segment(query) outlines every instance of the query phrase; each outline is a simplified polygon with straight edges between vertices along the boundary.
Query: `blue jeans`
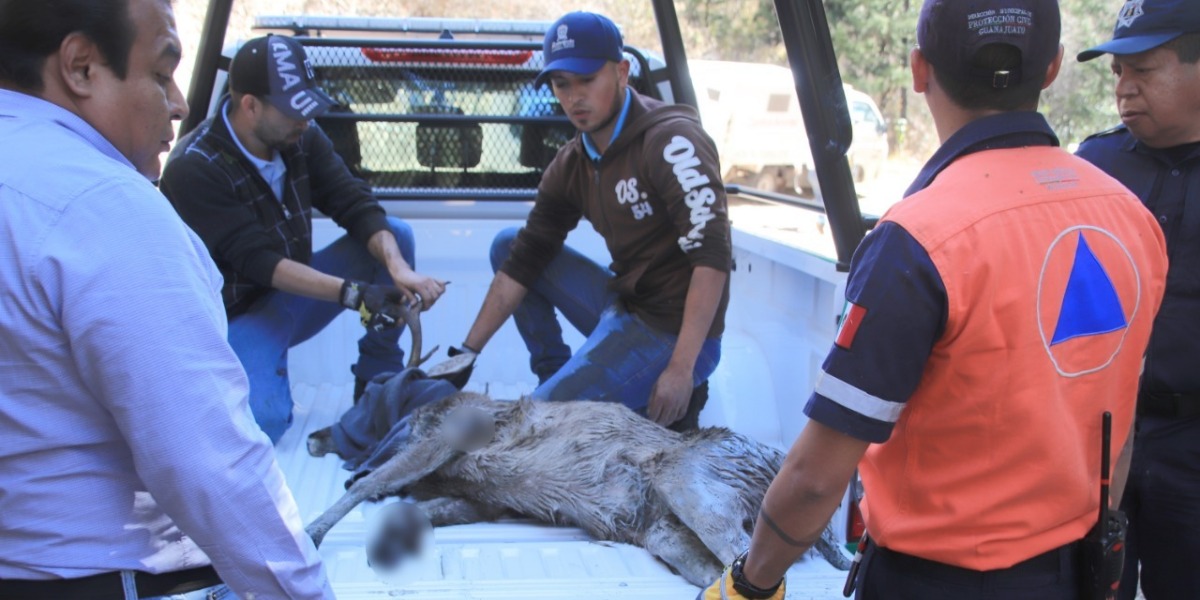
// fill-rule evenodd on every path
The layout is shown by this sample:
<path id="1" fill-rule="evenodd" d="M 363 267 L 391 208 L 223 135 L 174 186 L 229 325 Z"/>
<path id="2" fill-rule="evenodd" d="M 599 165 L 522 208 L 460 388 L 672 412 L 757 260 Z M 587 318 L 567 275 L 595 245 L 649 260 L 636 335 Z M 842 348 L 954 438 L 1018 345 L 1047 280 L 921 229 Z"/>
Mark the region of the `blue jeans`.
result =
<path id="1" fill-rule="evenodd" d="M 645 416 L 651 390 L 666 367 L 674 350 L 677 335 L 657 330 L 626 310 L 609 287 L 613 272 L 565 246 L 533 285 L 513 315 L 516 326 L 530 353 L 530 368 L 540 381 L 532 395 L 534 399 L 555 401 L 585 399 L 622 403 Z M 693 385 L 699 385 L 711 375 L 720 359 L 720 339 L 707 339 L 697 359 L 693 375 Z M 493 270 L 498 270 L 508 256 L 519 227 L 501 231 L 493 241 L 490 256 Z M 574 355 L 564 341 L 556 309 L 574 328 L 588 338 Z"/>
<path id="2" fill-rule="evenodd" d="M 250 407 L 258 424 L 274 443 L 278 441 L 291 423 L 293 406 L 287 369 L 288 349 L 316 335 L 346 309 L 338 303 L 322 301 L 280 291 L 274 289 L 255 303 L 247 312 L 232 319 L 229 325 L 229 341 L 247 373 L 250 384 Z M 309 265 L 320 272 L 344 278 L 394 285 L 386 267 L 372 256 L 363 244 L 347 236 L 343 236 L 315 254 Z M 397 344 L 403 328 L 399 327 L 379 332 L 367 332 L 359 341 L 359 359 L 351 368 L 356 377 L 368 380 L 383 371 L 399 372 L 404 366 L 404 353 Z M 398 219 L 388 216 L 388 222 L 404 259 L 415 269 L 415 244 L 411 226 Z"/>

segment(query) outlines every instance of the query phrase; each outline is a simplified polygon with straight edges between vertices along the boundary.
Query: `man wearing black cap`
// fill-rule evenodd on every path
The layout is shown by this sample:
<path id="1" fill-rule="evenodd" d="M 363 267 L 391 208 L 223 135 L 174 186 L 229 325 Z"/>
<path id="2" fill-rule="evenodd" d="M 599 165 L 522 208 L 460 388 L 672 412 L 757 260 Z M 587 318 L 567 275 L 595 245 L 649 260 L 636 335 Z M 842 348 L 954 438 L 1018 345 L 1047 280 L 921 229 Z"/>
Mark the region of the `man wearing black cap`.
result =
<path id="1" fill-rule="evenodd" d="M 718 363 L 728 290 L 731 250 L 725 195 L 714 145 L 702 129 L 694 109 L 645 98 L 628 86 L 630 62 L 624 57 L 621 35 L 613 21 L 596 13 L 574 12 L 563 16 L 547 30 L 543 50 L 545 64 L 534 85 L 547 83 L 579 134 L 562 148 L 544 172 L 535 203 L 524 228 L 504 231 L 493 242 L 491 257 L 496 276 L 463 345 L 463 352 L 476 354 L 511 314 L 531 354 L 530 364 L 540 383 L 532 396 L 543 401 L 586 399 L 620 402 L 661 424 L 694 427 L 700 402 L 690 402 L 694 387 L 706 381 Z M 605 240 L 613 260 L 607 269 L 564 245 L 564 237 L 585 217 Z M 588 338 L 574 356 L 563 340 L 555 309 Z"/>
<path id="2" fill-rule="evenodd" d="M 910 55 L 914 91 L 924 95 L 942 143 L 906 193 L 856 251 L 845 288 L 849 309 L 805 410 L 810 418 L 765 497 L 749 548 L 701 598 L 782 598 L 781 579 L 795 558 L 811 546 L 838 505 L 857 467 L 866 493 L 860 505 L 868 533 L 861 568 L 852 577 L 860 599 L 950 600 L 971 598 L 1074 599 L 1080 594 L 1082 540 L 1099 520 L 1103 412 L 1111 412 L 1113 453 L 1126 446 L 1133 419 L 1135 391 L 1152 320 L 1162 296 L 1166 267 L 1165 244 L 1155 221 L 1132 194 L 1088 163 L 1065 152 L 1037 108 L 1041 91 L 1055 79 L 1061 63 L 1059 6 L 1055 0 L 925 0 L 918 22 L 918 46 Z M 1125 474 L 1118 467 L 1111 486 L 1119 496 Z"/>
<path id="3" fill-rule="evenodd" d="M 409 225 L 386 215 L 364 182 L 354 177 L 334 150 L 331 141 L 311 120 L 329 110 L 335 103 L 317 87 L 302 45 L 287 36 L 267 36 L 248 41 L 236 54 L 230 68 L 230 96 L 222 102 L 217 114 L 180 141 L 164 170 L 161 187 L 184 220 L 201 236 L 224 277 L 223 299 L 229 318 L 229 340 L 251 379 L 251 407 L 257 422 L 276 443 L 292 421 L 292 402 L 287 371 L 288 348 L 312 337 L 346 308 L 363 312 L 368 331 L 359 343 L 359 360 L 352 368 L 357 380 L 356 399 L 367 381 L 381 372 L 398 372 L 404 367 L 403 351 L 396 345 L 402 329 L 386 317 L 398 303 L 420 303 L 423 310 L 431 307 L 445 290 L 445 282 L 414 272 L 414 238 Z M 349 233 L 315 254 L 312 249 L 312 211 L 315 206 Z"/>
<path id="4" fill-rule="evenodd" d="M 1200 184 L 1200 4 L 1192 0 L 1138 0 L 1126 2 L 1120 9 L 1112 40 L 1077 55 L 1081 62 L 1110 53 L 1121 125 L 1086 139 L 1077 152 L 1124 184 L 1155 214 L 1166 238 L 1171 261 L 1163 305 L 1157 317 L 1138 396 L 1138 417 L 1132 464 L 1122 507 L 1129 520 L 1125 567 L 1119 598 L 1133 600 L 1140 581 L 1147 600 L 1197 598 L 1200 590 L 1200 470 L 1200 369 L 1195 368 L 1200 356 Z"/>

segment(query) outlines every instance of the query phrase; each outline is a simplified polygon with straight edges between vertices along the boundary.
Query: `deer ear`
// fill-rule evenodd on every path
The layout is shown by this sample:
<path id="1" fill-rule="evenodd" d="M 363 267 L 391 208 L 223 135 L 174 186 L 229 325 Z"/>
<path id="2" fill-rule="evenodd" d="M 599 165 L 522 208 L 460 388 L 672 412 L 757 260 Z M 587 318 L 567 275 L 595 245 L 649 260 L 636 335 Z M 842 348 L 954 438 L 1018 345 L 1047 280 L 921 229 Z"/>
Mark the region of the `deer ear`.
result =
<path id="1" fill-rule="evenodd" d="M 93 93 L 97 68 L 103 64 L 101 55 L 98 48 L 92 40 L 80 32 L 73 32 L 65 37 L 59 47 L 57 65 L 58 74 L 65 86 L 73 95 L 81 97 L 91 97 Z"/>

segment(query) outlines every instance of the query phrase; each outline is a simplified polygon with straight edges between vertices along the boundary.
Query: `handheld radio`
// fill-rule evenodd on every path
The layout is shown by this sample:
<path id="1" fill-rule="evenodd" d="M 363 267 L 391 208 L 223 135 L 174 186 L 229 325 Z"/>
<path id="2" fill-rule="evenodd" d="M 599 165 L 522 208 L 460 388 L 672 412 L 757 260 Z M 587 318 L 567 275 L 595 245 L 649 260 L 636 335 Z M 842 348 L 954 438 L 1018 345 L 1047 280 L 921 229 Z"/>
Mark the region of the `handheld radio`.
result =
<path id="1" fill-rule="evenodd" d="M 1082 547 L 1084 558 L 1082 598 L 1093 600 L 1115 600 L 1123 569 L 1127 520 L 1124 513 L 1109 507 L 1110 459 L 1112 416 L 1110 412 L 1103 412 L 1099 521 L 1083 540 Z"/>

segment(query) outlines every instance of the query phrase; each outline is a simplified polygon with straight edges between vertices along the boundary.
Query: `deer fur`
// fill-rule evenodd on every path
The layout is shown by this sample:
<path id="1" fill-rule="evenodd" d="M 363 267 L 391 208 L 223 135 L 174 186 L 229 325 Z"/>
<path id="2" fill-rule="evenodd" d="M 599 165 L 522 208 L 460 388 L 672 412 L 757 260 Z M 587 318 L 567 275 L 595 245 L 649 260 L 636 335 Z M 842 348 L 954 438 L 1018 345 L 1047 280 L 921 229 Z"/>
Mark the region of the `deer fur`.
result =
<path id="1" fill-rule="evenodd" d="M 578 526 L 594 538 L 642 546 L 696 586 L 708 585 L 747 546 L 760 504 L 783 459 L 782 452 L 724 428 L 705 428 L 685 433 L 669 431 L 619 404 L 587 401 L 562 402 L 498 401 L 476 393 L 460 392 L 416 409 L 410 416 L 411 435 L 381 467 L 354 482 L 345 495 L 306 529 L 318 546 L 330 528 L 362 501 L 396 494 L 409 497 L 434 526 L 468 523 L 521 516 L 546 523 Z M 815 548 L 835 566 L 844 570 L 850 565 L 828 526 Z"/>

